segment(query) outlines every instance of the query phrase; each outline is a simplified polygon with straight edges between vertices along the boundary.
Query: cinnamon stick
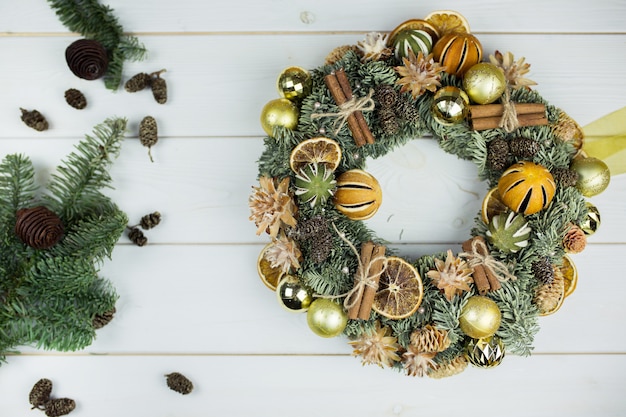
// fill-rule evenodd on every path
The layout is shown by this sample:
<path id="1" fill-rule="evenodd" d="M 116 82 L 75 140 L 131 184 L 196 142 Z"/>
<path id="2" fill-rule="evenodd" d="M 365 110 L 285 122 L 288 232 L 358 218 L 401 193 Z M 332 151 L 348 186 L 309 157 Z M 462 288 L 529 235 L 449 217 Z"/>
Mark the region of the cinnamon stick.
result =
<path id="1" fill-rule="evenodd" d="M 487 275 L 485 268 L 481 265 L 477 265 L 473 267 L 473 279 L 476 287 L 480 295 L 484 295 L 489 292 L 491 287 Z M 464 252 L 472 253 L 473 249 L 472 244 L 475 239 L 471 239 L 466 241 L 462 243 L 462 248 Z"/>
<path id="2" fill-rule="evenodd" d="M 495 291 L 501 288 L 501 284 L 496 275 L 492 270 L 488 268 L 484 268 L 488 281 L 489 281 L 490 291 Z M 473 238 L 482 242 L 484 246 L 479 246 L 479 253 L 483 256 L 489 255 L 485 241 L 482 236 L 476 236 Z"/>
<path id="3" fill-rule="evenodd" d="M 341 86 L 335 73 L 331 73 L 324 77 L 325 82 L 331 93 L 337 105 L 340 106 L 349 100 L 346 96 Z M 359 146 L 365 145 L 366 141 L 354 113 L 353 113 L 348 116 L 347 120 L 348 126 L 352 134 L 356 144 Z"/>
<path id="4" fill-rule="evenodd" d="M 504 104 L 487 104 L 483 105 L 470 105 L 470 118 L 475 119 L 489 117 L 502 116 L 504 111 Z M 545 104 L 541 103 L 512 103 L 518 115 L 540 113 L 545 113 Z"/>
<path id="5" fill-rule="evenodd" d="M 380 279 L 380 273 L 384 264 L 385 246 L 375 246 L 371 256 L 370 261 L 375 259 L 369 270 L 368 278 L 371 278 L 376 283 L 376 287 L 366 286 L 358 314 L 359 319 L 367 320 L 369 319 L 372 307 L 377 290 L 377 285 Z"/>
<path id="6" fill-rule="evenodd" d="M 361 245 L 360 256 L 361 265 L 365 266 L 369 264 L 372 256 L 372 253 L 375 247 L 374 243 L 370 241 L 365 242 Z M 358 317 L 360 308 L 362 302 L 363 296 L 360 299 L 355 302 L 348 312 L 348 319 L 355 319 Z M 356 271 L 355 280 L 355 285 L 359 285 L 360 278 L 363 272 L 360 268 Z M 364 295 L 365 291 L 364 290 L 363 295 Z"/>
<path id="7" fill-rule="evenodd" d="M 530 113 L 517 116 L 519 127 L 530 126 L 535 126 L 548 125 L 548 120 L 545 113 Z M 482 130 L 498 128 L 502 117 L 485 117 L 481 118 L 470 118 L 470 127 L 474 130 L 478 131 Z"/>
<path id="8" fill-rule="evenodd" d="M 366 143 L 371 144 L 375 142 L 374 136 L 373 136 L 361 111 L 357 111 L 353 113 L 357 120 L 360 130 Z M 343 68 L 336 71 L 336 76 L 339 83 L 345 96 L 348 101 L 352 99 L 353 95 L 349 80 Z"/>

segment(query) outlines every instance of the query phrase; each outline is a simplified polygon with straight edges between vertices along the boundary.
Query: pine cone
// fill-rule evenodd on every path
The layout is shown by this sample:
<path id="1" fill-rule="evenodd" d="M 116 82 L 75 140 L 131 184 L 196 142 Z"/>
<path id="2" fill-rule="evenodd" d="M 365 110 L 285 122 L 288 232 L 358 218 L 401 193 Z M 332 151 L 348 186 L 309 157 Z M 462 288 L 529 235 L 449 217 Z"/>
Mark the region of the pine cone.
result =
<path id="1" fill-rule="evenodd" d="M 157 73 L 156 78 L 152 80 L 151 86 L 152 90 L 153 96 L 157 103 L 162 104 L 166 103 L 167 99 L 167 85 L 164 79 L 160 77 L 160 73 Z"/>
<path id="2" fill-rule="evenodd" d="M 16 213 L 16 219 L 15 232 L 18 237 L 23 243 L 36 249 L 47 249 L 53 246 L 60 241 L 64 233 L 64 228 L 61 219 L 54 213 L 45 207 L 41 206 L 36 207 L 21 209 Z"/>
<path id="3" fill-rule="evenodd" d="M 583 230 L 579 226 L 572 224 L 569 229 L 566 233 L 563 238 L 563 246 L 566 252 L 573 253 L 573 254 L 581 252 L 585 249 L 586 245 L 586 236 Z"/>
<path id="4" fill-rule="evenodd" d="M 85 97 L 83 93 L 76 89 L 70 88 L 65 93 L 65 99 L 68 104 L 73 107 L 77 109 L 83 109 L 87 106 L 87 102 Z"/>
<path id="5" fill-rule="evenodd" d="M 395 108 L 396 115 L 401 119 L 411 124 L 416 124 L 419 119 L 419 113 L 417 109 L 413 103 L 405 98 L 398 101 Z"/>
<path id="6" fill-rule="evenodd" d="M 148 239 L 144 236 L 143 232 L 137 227 L 133 227 L 129 229 L 128 237 L 132 242 L 138 246 L 142 247 L 148 243 Z"/>
<path id="7" fill-rule="evenodd" d="M 357 45 L 342 45 L 344 46 L 339 46 L 335 48 L 326 56 L 325 60 L 325 64 L 330 65 L 334 64 L 343 58 L 346 53 L 350 51 L 353 51 L 358 54 L 359 52 Z"/>
<path id="8" fill-rule="evenodd" d="M 393 86 L 386 84 L 380 84 L 375 87 L 375 91 L 374 96 L 380 105 L 380 108 L 392 108 L 395 104 L 398 97 L 397 92 Z"/>
<path id="9" fill-rule="evenodd" d="M 28 126 L 38 131 L 43 131 L 47 130 L 49 126 L 47 121 L 43 115 L 39 111 L 35 110 L 30 111 L 20 108 L 21 112 L 22 112 L 21 116 L 21 120 Z"/>
<path id="10" fill-rule="evenodd" d="M 378 110 L 378 115 L 380 122 L 381 128 L 386 135 L 393 135 L 397 133 L 399 129 L 399 124 L 398 124 L 394 110 L 390 108 L 382 108 Z"/>
<path id="11" fill-rule="evenodd" d="M 559 268 L 553 267 L 554 271 L 554 281 L 550 284 L 543 284 L 538 287 L 535 293 L 534 301 L 538 308 L 540 314 L 549 314 L 555 312 L 559 307 L 564 297 L 565 288 L 565 284 L 563 275 Z"/>
<path id="12" fill-rule="evenodd" d="M 574 171 L 567 168 L 554 168 L 551 172 L 555 181 L 562 187 L 570 187 L 575 186 L 578 180 L 578 172 Z"/>
<path id="13" fill-rule="evenodd" d="M 75 409 L 76 404 L 74 400 L 67 398 L 57 398 L 49 401 L 45 406 L 45 414 L 49 417 L 56 417 L 68 414 Z"/>
<path id="14" fill-rule="evenodd" d="M 487 163 L 490 168 L 499 171 L 501 171 L 507 168 L 508 164 L 509 145 L 507 141 L 503 139 L 494 139 L 488 144 L 487 157 Z"/>
<path id="15" fill-rule="evenodd" d="M 136 92 L 142 90 L 151 85 L 152 81 L 152 77 L 146 73 L 138 73 L 132 77 L 126 82 L 124 87 L 127 92 Z"/>
<path id="16" fill-rule="evenodd" d="M 298 222 L 296 228 L 290 228 L 288 235 L 305 247 L 308 253 L 308 257 L 312 259 L 314 263 L 321 263 L 326 261 L 332 250 L 333 246 L 333 242 L 332 235 L 328 226 L 328 222 L 325 217 L 318 215 Z"/>
<path id="17" fill-rule="evenodd" d="M 557 138 L 562 141 L 571 143 L 576 150 L 580 150 L 582 148 L 584 137 L 584 132 L 580 125 L 568 115 L 564 111 L 560 110 L 556 124 L 552 125 L 552 131 Z"/>
<path id="18" fill-rule="evenodd" d="M 447 331 L 438 329 L 434 326 L 429 324 L 420 329 L 416 329 L 410 336 L 411 345 L 416 348 L 420 352 L 440 352 L 448 348 L 450 344 L 450 341 L 447 335 Z"/>
<path id="19" fill-rule="evenodd" d="M 108 55 L 106 50 L 102 44 L 96 40 L 84 39 L 79 39 L 68 46 L 66 50 L 66 61 L 73 74 L 80 78 L 88 80 L 94 80 L 102 77 L 106 72 L 108 65 Z"/>
<path id="20" fill-rule="evenodd" d="M 191 393 L 193 389 L 193 384 L 188 378 L 178 372 L 174 372 L 166 375 L 166 382 L 169 388 L 181 394 L 185 395 Z"/>
<path id="21" fill-rule="evenodd" d="M 105 312 L 101 314 L 96 314 L 93 319 L 92 322 L 94 329 L 99 329 L 103 327 L 112 321 L 116 312 L 116 308 L 114 306 L 112 309 Z"/>
<path id="22" fill-rule="evenodd" d="M 547 257 L 545 257 L 533 262 L 531 266 L 532 272 L 535 277 L 540 283 L 549 285 L 553 282 L 554 278 L 554 268 L 553 266 Z"/>
<path id="23" fill-rule="evenodd" d="M 538 142 L 532 139 L 523 137 L 519 137 L 509 141 L 509 147 L 511 154 L 517 157 L 524 158 L 531 158 L 539 151 L 540 147 Z"/>
<path id="24" fill-rule="evenodd" d="M 443 363 L 438 364 L 436 368 L 428 371 L 428 376 L 435 379 L 439 379 L 456 375 L 464 371 L 467 367 L 468 363 L 465 355 L 460 355 L 454 359 L 449 362 Z"/>
<path id="25" fill-rule="evenodd" d="M 158 129 L 156 120 L 151 116 L 147 116 L 142 119 L 139 128 L 139 138 L 142 145 L 149 148 L 149 156 L 151 161 L 153 161 L 151 153 L 151 147 L 157 143 L 158 139 Z"/>
<path id="26" fill-rule="evenodd" d="M 140 221 L 140 225 L 142 229 L 147 230 L 155 227 L 160 223 L 161 219 L 161 214 L 157 211 L 154 212 L 146 215 L 142 217 Z"/>
<path id="27" fill-rule="evenodd" d="M 36 382 L 30 392 L 29 397 L 29 401 L 33 409 L 38 408 L 43 409 L 44 405 L 50 400 L 50 396 L 52 389 L 52 381 L 45 378 L 43 378 Z"/>

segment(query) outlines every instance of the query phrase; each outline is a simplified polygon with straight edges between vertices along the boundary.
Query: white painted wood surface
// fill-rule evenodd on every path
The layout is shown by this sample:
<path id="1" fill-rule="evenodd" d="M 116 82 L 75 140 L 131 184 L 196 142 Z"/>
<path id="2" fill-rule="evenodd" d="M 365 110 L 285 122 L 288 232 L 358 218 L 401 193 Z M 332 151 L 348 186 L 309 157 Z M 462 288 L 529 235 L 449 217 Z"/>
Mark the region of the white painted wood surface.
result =
<path id="1" fill-rule="evenodd" d="M 155 209 L 164 214 L 163 224 L 149 233 L 151 244 L 141 249 L 123 237 L 101 273 L 112 280 L 121 296 L 115 320 L 99 332 L 97 341 L 85 351 L 61 354 L 25 348 L 0 368 L 0 416 L 31 416 L 27 392 L 41 376 L 53 379 L 56 395 L 74 397 L 79 404 L 71 416 L 283 416 L 415 416 L 457 413 L 472 417 L 487 412 L 515 416 L 626 416 L 626 338 L 622 329 L 626 309 L 623 258 L 626 253 L 626 175 L 614 177 L 609 190 L 591 200 L 601 211 L 603 223 L 583 253 L 574 257 L 581 276 L 578 288 L 558 314 L 542 319 L 534 355 L 529 358 L 508 357 L 500 367 L 489 371 L 473 369 L 448 380 L 414 379 L 374 367 L 361 367 L 343 339 L 322 340 L 310 332 L 303 316 L 284 313 L 257 277 L 255 261 L 266 238 L 255 237 L 246 201 L 256 177 L 256 161 L 262 149 L 259 113 L 264 103 L 276 97 L 275 78 L 289 64 L 314 68 L 334 46 L 359 41 L 368 30 L 388 31 L 407 18 L 419 18 L 436 9 L 457 9 L 465 15 L 488 52 L 498 49 L 526 57 L 541 94 L 584 125 L 626 104 L 626 30 L 626 3 L 620 0 L 584 1 L 413 1 L 397 0 L 382 2 L 304 0 L 207 2 L 202 0 L 156 1 L 108 0 L 126 30 L 135 33 L 151 52 L 147 61 L 126 65 L 125 76 L 166 68 L 170 95 L 167 105 L 157 105 L 149 93 L 110 92 L 99 82 L 79 81 L 66 67 L 63 50 L 77 36 L 66 31 L 44 0 L 0 3 L 0 154 L 23 152 L 33 159 L 41 182 L 86 132 L 110 115 L 129 119 L 129 136 L 112 171 L 115 189 L 109 193 L 133 220 Z M 485 189 L 475 178 L 475 167 L 440 151 L 432 141 L 422 138 L 368 166 L 385 189 L 385 204 L 369 225 L 395 244 L 404 255 L 414 257 L 457 246 L 467 237 Z M 153 149 L 154 164 L 136 138 L 137 124 L 148 113 L 158 119 L 161 140 Z M 188 374 L 197 389 L 185 398 L 165 388 L 162 375 L 175 370 Z M 19 107 L 40 109 L 51 122 L 51 130 L 38 134 L 19 121 Z M 69 87 L 81 88 L 89 100 L 88 108 L 79 112 L 64 104 L 63 93 Z M 427 198 L 428 208 L 419 205 Z"/>

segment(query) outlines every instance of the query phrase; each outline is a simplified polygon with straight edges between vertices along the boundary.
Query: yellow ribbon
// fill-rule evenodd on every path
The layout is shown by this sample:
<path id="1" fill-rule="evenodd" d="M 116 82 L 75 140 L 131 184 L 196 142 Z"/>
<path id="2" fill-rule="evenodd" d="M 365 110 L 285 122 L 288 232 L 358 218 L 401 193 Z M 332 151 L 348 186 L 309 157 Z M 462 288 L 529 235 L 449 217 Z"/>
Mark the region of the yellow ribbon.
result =
<path id="1" fill-rule="evenodd" d="M 608 166 L 612 176 L 618 175 L 626 172 L 626 106 L 620 109 L 598 119 L 583 127 L 584 134 L 583 151 L 589 156 L 598 158 L 604 161 Z"/>
<path id="2" fill-rule="evenodd" d="M 368 95 L 358 98 L 354 97 L 342 104 L 338 106 L 339 111 L 335 113 L 321 113 L 311 114 L 311 119 L 314 119 L 326 117 L 337 117 L 332 126 L 333 134 L 337 135 L 346 122 L 349 116 L 355 112 L 360 111 L 371 111 L 375 109 L 375 104 L 372 98 L 374 90 L 370 88 Z"/>

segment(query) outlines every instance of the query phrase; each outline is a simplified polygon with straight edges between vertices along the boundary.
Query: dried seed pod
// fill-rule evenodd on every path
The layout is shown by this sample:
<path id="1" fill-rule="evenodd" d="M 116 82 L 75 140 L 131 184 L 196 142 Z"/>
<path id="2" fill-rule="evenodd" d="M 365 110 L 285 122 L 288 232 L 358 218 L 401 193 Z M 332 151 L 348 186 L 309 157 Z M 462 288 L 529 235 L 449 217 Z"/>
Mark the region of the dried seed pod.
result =
<path id="1" fill-rule="evenodd" d="M 414 103 L 410 101 L 405 98 L 403 98 L 396 103 L 395 111 L 397 116 L 401 119 L 411 124 L 416 124 L 419 119 L 419 113 L 417 108 Z"/>
<path id="2" fill-rule="evenodd" d="M 151 116 L 147 116 L 142 119 L 139 128 L 139 138 L 142 145 L 149 148 L 149 156 L 151 161 L 154 162 L 151 154 L 151 147 L 157 143 L 158 139 L 158 129 L 156 120 Z"/>
<path id="3" fill-rule="evenodd" d="M 178 372 L 174 372 L 166 375 L 166 382 L 169 388 L 181 394 L 185 395 L 191 393 L 193 389 L 193 384 L 188 378 Z"/>
<path id="4" fill-rule="evenodd" d="M 127 92 L 135 92 L 140 91 L 151 85 L 152 78 L 150 74 L 144 73 L 138 73 L 132 77 L 126 82 L 124 87 Z"/>
<path id="5" fill-rule="evenodd" d="M 84 109 L 87 105 L 87 101 L 83 93 L 76 89 L 72 88 L 65 91 L 65 99 L 68 104 L 73 107 L 77 109 Z"/>
<path id="6" fill-rule="evenodd" d="M 94 329 L 99 329 L 103 327 L 109 323 L 114 317 L 115 311 L 116 313 L 116 309 L 114 306 L 112 309 L 104 312 L 104 313 L 95 315 L 92 321 L 92 326 L 93 324 Z"/>
<path id="7" fill-rule="evenodd" d="M 395 104 L 398 97 L 397 91 L 395 89 L 392 85 L 384 84 L 380 84 L 375 87 L 375 91 L 374 96 L 379 103 L 380 107 L 387 108 L 392 108 Z"/>
<path id="8" fill-rule="evenodd" d="M 161 220 L 161 214 L 157 211 L 154 212 L 146 215 L 141 218 L 140 223 L 141 228 L 145 230 L 151 229 L 159 224 Z"/>
<path id="9" fill-rule="evenodd" d="M 154 78 L 152 80 L 151 86 L 153 95 L 155 100 L 160 104 L 166 103 L 167 99 L 167 85 L 165 80 L 159 75 L 166 70 L 162 70 L 151 74 Z"/>
<path id="10" fill-rule="evenodd" d="M 45 378 L 43 378 L 36 382 L 30 392 L 29 397 L 29 401 L 31 405 L 33 405 L 32 409 L 36 408 L 43 409 L 46 403 L 50 400 L 50 396 L 52 388 L 52 381 Z"/>
<path id="11" fill-rule="evenodd" d="M 137 227 L 133 227 L 129 228 L 128 236 L 131 241 L 138 246 L 142 247 L 143 246 L 147 244 L 148 240 L 144 235 L 142 231 Z"/>
<path id="12" fill-rule="evenodd" d="M 75 409 L 76 404 L 74 400 L 69 398 L 59 398 L 48 401 L 45 406 L 45 414 L 49 417 L 56 417 L 68 414 Z"/>
<path id="13" fill-rule="evenodd" d="M 53 246 L 60 241 L 64 234 L 64 228 L 61 220 L 55 213 L 43 206 L 35 206 L 37 207 L 21 209 L 16 213 L 16 222 L 14 230 L 16 234 L 22 242 L 36 249 L 47 249 Z"/>
<path id="14" fill-rule="evenodd" d="M 555 180 L 560 186 L 567 187 L 571 187 L 575 186 L 578 180 L 579 175 L 576 171 L 565 168 L 554 168 L 551 172 Z"/>
<path id="15" fill-rule="evenodd" d="M 80 78 L 88 80 L 94 80 L 103 76 L 107 70 L 108 64 L 108 53 L 102 44 L 96 40 L 86 39 L 79 39 L 68 46 L 65 53 L 68 66 L 74 75 Z"/>
<path id="16" fill-rule="evenodd" d="M 389 135 L 393 135 L 397 133 L 399 129 L 399 125 L 393 108 L 381 108 L 378 112 L 378 116 L 380 120 L 380 124 L 382 129 L 385 134 Z"/>
<path id="17" fill-rule="evenodd" d="M 38 131 L 42 131 L 47 130 L 49 126 L 47 121 L 43 115 L 39 111 L 35 110 L 29 111 L 20 107 L 21 112 L 22 112 L 21 116 L 21 120 L 28 126 Z"/>

